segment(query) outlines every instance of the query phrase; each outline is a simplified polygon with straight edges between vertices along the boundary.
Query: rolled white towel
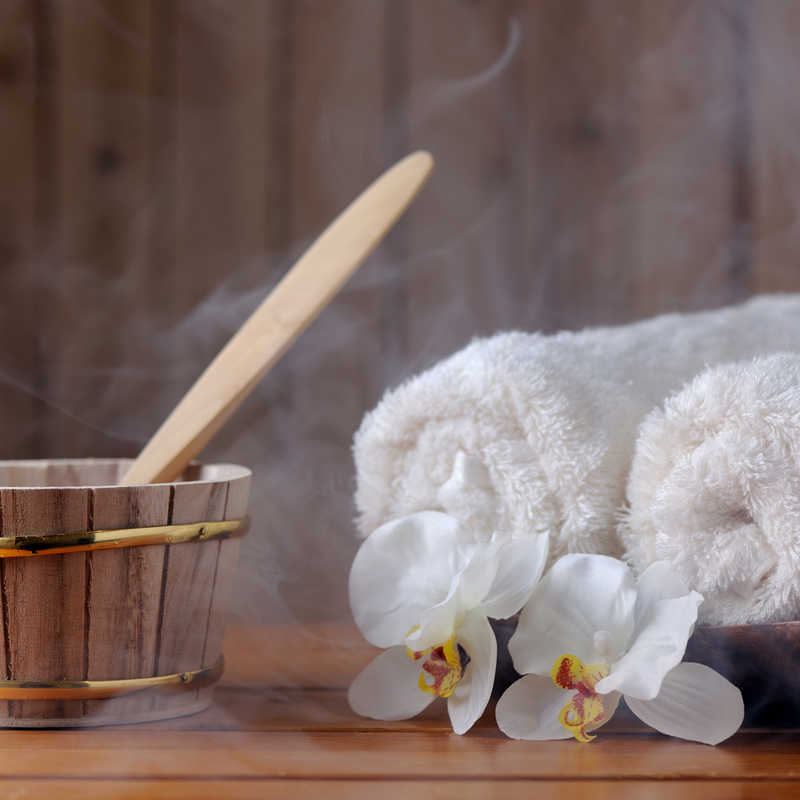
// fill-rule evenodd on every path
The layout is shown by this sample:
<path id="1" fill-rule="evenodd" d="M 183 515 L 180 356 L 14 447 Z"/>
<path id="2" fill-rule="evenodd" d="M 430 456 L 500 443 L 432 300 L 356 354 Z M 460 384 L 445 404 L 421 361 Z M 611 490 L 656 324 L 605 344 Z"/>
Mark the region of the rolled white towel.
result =
<path id="1" fill-rule="evenodd" d="M 442 510 L 458 518 L 483 537 L 501 529 L 519 535 L 547 531 L 551 533 L 551 560 L 567 552 L 622 554 L 616 535 L 617 513 L 624 500 L 626 482 L 639 424 L 648 412 L 710 363 L 732 360 L 778 349 L 800 349 L 800 295 L 758 297 L 738 307 L 694 314 L 672 314 L 625 326 L 561 333 L 551 336 L 515 332 L 474 341 L 468 347 L 385 395 L 377 407 L 365 417 L 353 443 L 358 483 L 355 498 L 360 532 L 365 536 L 389 520 L 422 510 Z"/>
<path id="2" fill-rule="evenodd" d="M 700 622 L 719 625 L 792 620 L 800 616 L 800 354 L 780 353 L 750 361 L 716 366 L 697 376 L 684 390 L 667 400 L 663 408 L 649 415 L 641 428 L 628 484 L 629 509 L 619 530 L 627 558 L 638 573 L 655 560 L 667 560 L 690 588 L 698 591 L 706 598 L 699 611 Z"/>

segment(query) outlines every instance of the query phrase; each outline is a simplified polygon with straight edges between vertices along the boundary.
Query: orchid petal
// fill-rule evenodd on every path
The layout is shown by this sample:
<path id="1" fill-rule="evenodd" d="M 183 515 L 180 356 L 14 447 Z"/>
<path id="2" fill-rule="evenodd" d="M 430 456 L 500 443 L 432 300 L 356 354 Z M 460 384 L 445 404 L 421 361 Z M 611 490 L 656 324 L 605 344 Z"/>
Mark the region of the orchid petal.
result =
<path id="1" fill-rule="evenodd" d="M 494 581 L 480 606 L 483 614 L 494 619 L 505 619 L 519 612 L 530 596 L 542 575 L 547 558 L 549 547 L 549 533 L 543 533 L 524 537 L 506 544 L 500 550 L 498 567 Z"/>
<path id="2" fill-rule="evenodd" d="M 453 577 L 464 569 L 478 543 L 472 532 L 455 519 L 439 512 L 426 511 L 395 520 L 380 527 L 364 541 L 356 556 L 351 569 L 349 585 L 351 607 L 356 623 L 364 636 L 371 643 L 384 648 L 404 642 L 409 629 L 418 623 L 422 612 L 444 601 L 450 590 Z"/>
<path id="3" fill-rule="evenodd" d="M 459 590 L 459 585 L 461 578 L 461 572 L 452 578 L 450 589 L 445 599 L 437 605 L 423 611 L 419 617 L 419 627 L 406 637 L 406 644 L 410 649 L 419 651 L 438 646 L 449 639 L 454 634 L 458 618 L 463 616 L 463 607 Z"/>
<path id="4" fill-rule="evenodd" d="M 377 656 L 353 681 L 348 692 L 348 698 L 351 708 L 361 716 L 383 720 L 399 720 L 414 717 L 431 703 L 435 695 L 420 691 L 419 680 L 421 672 L 421 663 L 408 657 L 404 646 L 396 646 L 389 649 Z"/>
<path id="5" fill-rule="evenodd" d="M 662 561 L 651 564 L 643 573 L 636 582 L 637 597 L 634 612 L 634 626 L 633 639 L 637 637 L 643 625 L 648 612 L 653 605 L 661 600 L 681 598 L 689 594 L 689 590 L 682 578 L 670 568 L 669 562 Z"/>
<path id="6" fill-rule="evenodd" d="M 744 717 L 744 707 L 740 691 L 723 677 L 705 665 L 693 663 L 682 663 L 664 678 L 658 697 L 651 700 L 641 700 L 626 696 L 626 701 L 631 711 L 644 722 L 659 731 L 668 735 L 709 744 L 717 744 L 731 736 L 740 726 Z"/>
<path id="7" fill-rule="evenodd" d="M 500 554 L 504 546 L 511 541 L 509 534 L 495 533 L 490 542 L 478 545 L 469 563 L 463 571 L 459 589 L 464 607 L 467 612 L 477 609 L 489 591 L 495 580 L 500 562 Z"/>
<path id="8" fill-rule="evenodd" d="M 650 700 L 658 696 L 663 678 L 681 662 L 686 649 L 687 642 L 697 618 L 697 609 L 703 598 L 698 593 L 693 592 L 687 596 L 657 602 L 651 606 L 643 622 L 641 632 L 627 653 L 612 668 L 611 674 L 597 683 L 596 690 L 601 693 L 620 691 L 628 698 L 632 697 L 642 700 Z"/>
<path id="9" fill-rule="evenodd" d="M 406 642 L 409 647 L 418 651 L 430 647 L 436 646 L 449 638 L 470 612 L 478 608 L 484 596 L 493 582 L 496 574 L 499 561 L 499 552 L 505 540 L 495 535 L 490 543 L 480 543 L 473 552 L 469 562 L 462 572 L 453 577 L 448 594 L 444 601 L 422 613 L 419 622 L 419 629 L 408 636 Z"/>
<path id="10" fill-rule="evenodd" d="M 574 693 L 560 688 L 549 678 L 529 673 L 509 687 L 497 703 L 496 718 L 499 727 L 508 736 L 515 739 L 542 740 L 567 739 L 573 736 L 572 732 L 561 725 L 558 715 Z"/>
<path id="11" fill-rule="evenodd" d="M 470 612 L 476 610 L 495 579 L 499 562 L 499 554 L 504 545 L 510 541 L 510 536 L 503 534 L 495 534 L 490 542 L 478 544 L 464 570 L 453 578 L 447 598 L 436 606 L 423 612 L 420 618 L 419 629 L 408 636 L 407 645 L 419 651 L 437 645 L 449 638 Z"/>
<path id="12" fill-rule="evenodd" d="M 595 634 L 601 631 L 609 632 L 602 640 L 611 643 L 613 652 L 603 657 L 612 660 L 624 652 L 633 628 L 633 612 L 636 598 L 635 581 L 628 567 L 618 560 L 598 555 L 572 554 L 559 559 L 534 589 L 530 599 L 523 609 L 517 629 L 508 644 L 517 672 L 548 676 L 555 661 L 565 653 L 571 653 L 586 664 L 597 660 L 597 653 L 594 648 Z"/>
<path id="13" fill-rule="evenodd" d="M 454 732 L 461 735 L 471 728 L 484 712 L 490 698 L 495 676 L 497 657 L 497 645 L 495 635 L 486 617 L 478 612 L 469 615 L 458 631 L 456 641 L 465 651 L 470 660 L 466 667 L 463 677 L 448 700 L 448 710 Z"/>

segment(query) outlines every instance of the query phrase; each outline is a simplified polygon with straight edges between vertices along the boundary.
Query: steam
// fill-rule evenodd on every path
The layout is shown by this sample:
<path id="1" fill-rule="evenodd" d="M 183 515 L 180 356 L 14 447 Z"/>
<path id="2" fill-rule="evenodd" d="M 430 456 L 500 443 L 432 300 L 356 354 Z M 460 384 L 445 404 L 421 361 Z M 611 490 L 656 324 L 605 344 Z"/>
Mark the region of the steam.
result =
<path id="1" fill-rule="evenodd" d="M 194 194 L 177 209 L 159 180 L 159 161 L 175 157 L 165 144 L 147 164 L 124 161 L 122 169 L 151 170 L 148 193 L 126 228 L 132 239 L 148 224 L 172 236 L 190 208 L 210 209 L 180 258 L 204 257 L 205 273 L 183 269 L 180 286 L 170 278 L 173 262 L 131 258 L 116 264 L 41 255 L 33 271 L 18 275 L 19 296 L 36 296 L 37 323 L 51 331 L 38 340 L 38 370 L 7 352 L 0 357 L 0 376 L 10 408 L 31 407 L 30 415 L 8 429 L 8 457 L 135 455 L 198 375 L 320 230 L 393 159 L 421 146 L 433 152 L 438 168 L 408 217 L 289 352 L 202 455 L 203 460 L 241 463 L 253 468 L 252 533 L 245 539 L 233 615 L 241 622 L 348 620 L 347 573 L 354 554 L 352 434 L 384 390 L 480 336 L 501 329 L 547 330 L 627 321 L 666 311 L 724 305 L 754 290 L 797 289 L 797 119 L 800 109 L 794 90 L 799 70 L 791 2 L 642 5 L 612 17 L 605 3 L 586 3 L 572 16 L 555 4 L 530 4 L 514 15 L 493 4 L 494 27 L 481 4 L 454 4 L 449 20 L 420 3 L 402 17 L 403 30 L 387 30 L 378 10 L 337 20 L 336 31 L 292 51 L 308 33 L 299 23 L 290 29 L 248 32 L 248 53 L 269 46 L 273 111 L 280 116 L 258 163 L 272 204 L 256 227 L 283 220 L 280 231 L 256 254 L 238 245 L 238 211 L 218 201 L 251 175 L 228 162 L 238 157 L 217 134 L 226 125 L 245 123 L 267 102 L 262 79 L 228 92 L 228 63 L 183 61 L 181 80 L 199 93 L 185 98 L 98 93 L 94 106 L 130 110 L 145 104 L 154 124 L 167 128 L 170 114 L 180 107 L 200 172 L 185 178 Z M 142 36 L 95 5 L 97 25 L 139 52 Z M 235 26 L 222 3 L 214 14 L 193 21 L 213 43 L 215 26 Z M 180 316 L 165 309 L 161 291 L 182 292 Z M 186 35 L 177 23 L 157 37 Z M 167 52 L 181 57 L 183 44 L 170 41 Z M 59 99 L 75 103 L 81 92 L 71 91 Z M 314 4 L 298 4 L 306 22 Z M 394 69 L 392 81 L 371 74 Z"/>
<path id="2" fill-rule="evenodd" d="M 497 59 L 480 73 L 460 79 L 448 81 L 436 80 L 420 87 L 418 94 L 418 102 L 421 109 L 420 114 L 423 118 L 454 104 L 479 89 L 489 86 L 494 82 L 502 79 L 518 52 L 522 37 L 521 25 L 517 18 L 512 17 L 508 24 L 508 36 L 504 49 Z"/>

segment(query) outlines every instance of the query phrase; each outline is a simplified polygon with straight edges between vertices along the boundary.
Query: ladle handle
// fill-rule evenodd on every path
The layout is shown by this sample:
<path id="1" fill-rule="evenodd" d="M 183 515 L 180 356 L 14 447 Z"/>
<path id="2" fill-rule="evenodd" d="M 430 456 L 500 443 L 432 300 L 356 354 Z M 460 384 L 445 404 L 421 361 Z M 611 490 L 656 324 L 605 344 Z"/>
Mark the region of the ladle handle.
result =
<path id="1" fill-rule="evenodd" d="M 327 304 L 379 243 L 410 204 L 428 178 L 434 163 L 430 153 L 419 151 L 398 162 L 357 197 L 317 239 L 210 364 L 146 445 L 121 483 L 125 485 L 170 482 L 180 475 L 300 334 Z"/>

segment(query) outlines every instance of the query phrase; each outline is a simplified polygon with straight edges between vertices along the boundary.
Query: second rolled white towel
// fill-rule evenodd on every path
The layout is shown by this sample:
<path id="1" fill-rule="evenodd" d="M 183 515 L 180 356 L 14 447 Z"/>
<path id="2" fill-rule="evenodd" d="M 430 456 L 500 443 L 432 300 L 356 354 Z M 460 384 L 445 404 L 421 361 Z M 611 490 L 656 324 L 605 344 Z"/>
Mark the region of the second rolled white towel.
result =
<path id="1" fill-rule="evenodd" d="M 698 619 L 705 624 L 735 624 L 791 620 L 800 617 L 800 354 L 781 353 L 749 361 L 718 366 L 701 373 L 684 390 L 667 400 L 663 409 L 653 412 L 642 425 L 628 483 L 629 509 L 619 531 L 627 559 L 638 573 L 657 560 L 667 560 L 689 587 L 704 595 Z"/>

